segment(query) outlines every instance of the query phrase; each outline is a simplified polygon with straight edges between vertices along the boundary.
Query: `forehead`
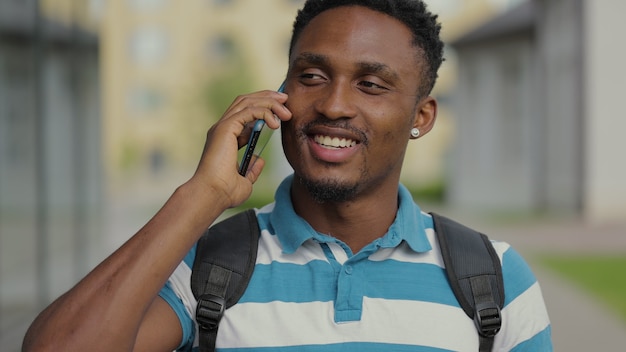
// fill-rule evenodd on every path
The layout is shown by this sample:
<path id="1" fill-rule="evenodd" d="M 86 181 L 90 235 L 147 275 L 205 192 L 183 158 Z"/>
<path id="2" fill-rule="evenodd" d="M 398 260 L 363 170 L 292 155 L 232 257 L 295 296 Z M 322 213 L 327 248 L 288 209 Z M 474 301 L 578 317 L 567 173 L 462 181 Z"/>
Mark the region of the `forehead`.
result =
<path id="1" fill-rule="evenodd" d="M 421 66 L 419 50 L 413 43 L 413 35 L 410 29 L 402 22 L 386 14 L 361 6 L 344 6 L 324 11 L 311 20 L 308 25 L 304 28 L 293 49 L 291 60 L 305 53 L 312 53 L 345 61 L 362 62 L 377 62 L 393 68 L 401 74 L 411 71 L 416 72 Z"/>

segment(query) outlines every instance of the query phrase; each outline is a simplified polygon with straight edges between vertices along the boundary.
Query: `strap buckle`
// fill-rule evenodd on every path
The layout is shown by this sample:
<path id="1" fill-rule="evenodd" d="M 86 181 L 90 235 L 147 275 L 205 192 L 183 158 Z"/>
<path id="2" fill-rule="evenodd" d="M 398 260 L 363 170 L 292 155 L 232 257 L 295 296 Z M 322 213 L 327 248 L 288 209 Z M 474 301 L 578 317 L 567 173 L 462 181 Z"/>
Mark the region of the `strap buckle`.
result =
<path id="1" fill-rule="evenodd" d="M 494 337 L 500 330 L 502 321 L 501 316 L 501 311 L 497 304 L 493 302 L 484 302 L 477 304 L 475 309 L 474 320 L 478 331 L 482 336 L 487 337 Z"/>
<path id="2" fill-rule="evenodd" d="M 225 310 L 225 298 L 210 294 L 203 294 L 198 299 L 196 311 L 196 319 L 200 330 L 216 330 Z"/>

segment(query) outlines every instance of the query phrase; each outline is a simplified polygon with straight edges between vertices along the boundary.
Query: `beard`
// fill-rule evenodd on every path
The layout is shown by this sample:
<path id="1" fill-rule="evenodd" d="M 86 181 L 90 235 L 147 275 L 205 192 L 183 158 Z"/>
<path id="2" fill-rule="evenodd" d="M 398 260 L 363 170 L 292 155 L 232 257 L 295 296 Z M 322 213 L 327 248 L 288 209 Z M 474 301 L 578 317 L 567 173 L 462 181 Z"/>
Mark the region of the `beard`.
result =
<path id="1" fill-rule="evenodd" d="M 321 204 L 328 203 L 339 203 L 352 200 L 357 196 L 358 190 L 358 184 L 342 184 L 336 180 L 314 180 L 302 178 L 299 178 L 299 182 L 304 186 L 315 201 Z"/>
<path id="2" fill-rule="evenodd" d="M 347 182 L 331 178 L 316 178 L 309 175 L 300 174 L 296 171 L 298 181 L 308 192 L 315 201 L 320 204 L 329 203 L 339 203 L 353 200 L 357 197 L 360 190 L 361 181 L 351 182 Z M 359 135 L 361 143 L 367 146 L 369 143 L 367 136 L 364 132 L 351 126 L 346 121 L 324 121 L 316 120 L 306 124 L 295 131 L 296 140 L 303 144 L 307 143 L 308 137 L 308 132 L 314 125 L 323 125 L 342 128 L 350 130 Z M 296 149 L 298 159 L 303 160 L 302 149 Z M 364 167 L 360 172 L 363 178 L 368 174 Z M 297 169 L 288 156 L 287 158 L 294 169 Z M 284 128 L 281 132 L 285 133 Z M 283 144 L 285 143 L 283 138 Z"/>

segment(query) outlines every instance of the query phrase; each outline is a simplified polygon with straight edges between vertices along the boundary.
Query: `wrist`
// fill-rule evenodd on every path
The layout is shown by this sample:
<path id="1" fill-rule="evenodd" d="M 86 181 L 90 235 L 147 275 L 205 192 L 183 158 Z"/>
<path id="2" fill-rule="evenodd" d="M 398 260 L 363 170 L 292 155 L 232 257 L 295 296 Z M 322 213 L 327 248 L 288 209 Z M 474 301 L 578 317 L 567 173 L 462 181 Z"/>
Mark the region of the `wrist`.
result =
<path id="1" fill-rule="evenodd" d="M 230 207 L 230 199 L 228 195 L 218 187 L 217 187 L 206 182 L 199 181 L 194 178 L 192 178 L 184 183 L 176 189 L 176 193 L 180 193 L 181 196 L 196 204 L 199 209 L 205 209 L 203 210 L 213 209 L 220 214 Z"/>

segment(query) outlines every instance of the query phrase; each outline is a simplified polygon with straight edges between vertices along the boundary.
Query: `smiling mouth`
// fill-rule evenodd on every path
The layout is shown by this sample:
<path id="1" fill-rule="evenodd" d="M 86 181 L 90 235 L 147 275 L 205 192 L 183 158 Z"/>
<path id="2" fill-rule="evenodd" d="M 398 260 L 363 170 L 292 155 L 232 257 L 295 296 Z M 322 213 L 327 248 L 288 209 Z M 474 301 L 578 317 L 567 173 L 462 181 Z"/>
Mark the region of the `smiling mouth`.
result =
<path id="1" fill-rule="evenodd" d="M 357 145 L 357 141 L 350 139 L 336 137 L 332 137 L 323 135 L 314 135 L 314 141 L 321 146 L 325 148 L 333 149 L 337 149 L 348 148 L 353 147 Z"/>

